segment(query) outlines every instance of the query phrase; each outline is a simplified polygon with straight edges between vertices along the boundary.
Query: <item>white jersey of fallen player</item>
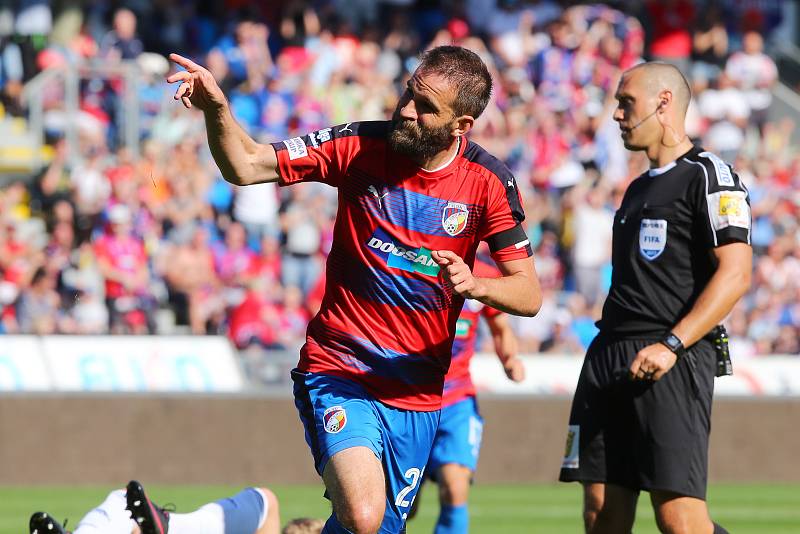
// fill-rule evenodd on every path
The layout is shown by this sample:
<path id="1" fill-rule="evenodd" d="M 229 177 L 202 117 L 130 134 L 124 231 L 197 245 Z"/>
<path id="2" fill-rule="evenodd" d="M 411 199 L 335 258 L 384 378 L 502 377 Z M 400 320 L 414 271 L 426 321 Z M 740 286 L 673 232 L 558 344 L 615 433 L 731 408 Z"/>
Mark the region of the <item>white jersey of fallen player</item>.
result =
<path id="1" fill-rule="evenodd" d="M 111 492 L 101 504 L 86 514 L 78 524 L 72 534 L 130 534 L 134 531 L 135 523 L 131 518 L 131 514 L 126 508 L 126 493 L 124 489 L 119 489 Z M 184 514 L 170 513 L 169 524 L 169 534 L 226 534 L 224 510 L 221 505 L 214 503 L 209 503 L 193 512 Z M 258 524 L 259 528 L 264 524 L 267 515 L 269 503 L 266 495 L 258 489 L 254 488 L 261 495 L 264 507 Z M 253 533 L 236 533 L 240 534 L 255 534 Z"/>

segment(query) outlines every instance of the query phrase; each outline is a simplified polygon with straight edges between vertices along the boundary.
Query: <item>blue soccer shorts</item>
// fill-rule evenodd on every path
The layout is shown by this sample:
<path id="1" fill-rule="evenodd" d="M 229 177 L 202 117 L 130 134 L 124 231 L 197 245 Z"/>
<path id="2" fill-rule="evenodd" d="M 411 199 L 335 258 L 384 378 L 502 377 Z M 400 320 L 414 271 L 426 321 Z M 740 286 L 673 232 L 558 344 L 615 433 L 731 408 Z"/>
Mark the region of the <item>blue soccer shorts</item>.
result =
<path id="1" fill-rule="evenodd" d="M 358 446 L 369 447 L 382 462 L 387 482 L 387 495 L 386 510 L 380 533 L 403 533 L 405 521 L 422 479 L 440 417 L 440 411 L 425 412 L 405 410 L 386 405 L 376 400 L 360 385 L 353 381 L 329 375 L 303 372 L 296 369 L 292 371 L 295 403 L 305 430 L 305 437 L 314 457 L 316 470 L 321 476 L 329 459 L 339 451 Z"/>
<path id="2" fill-rule="evenodd" d="M 462 465 L 474 472 L 476 469 L 481 445 L 483 426 L 483 419 L 479 414 L 477 402 L 473 395 L 441 409 L 440 423 L 435 436 L 428 467 L 428 476 L 435 480 L 436 473 L 441 465 L 450 463 Z"/>

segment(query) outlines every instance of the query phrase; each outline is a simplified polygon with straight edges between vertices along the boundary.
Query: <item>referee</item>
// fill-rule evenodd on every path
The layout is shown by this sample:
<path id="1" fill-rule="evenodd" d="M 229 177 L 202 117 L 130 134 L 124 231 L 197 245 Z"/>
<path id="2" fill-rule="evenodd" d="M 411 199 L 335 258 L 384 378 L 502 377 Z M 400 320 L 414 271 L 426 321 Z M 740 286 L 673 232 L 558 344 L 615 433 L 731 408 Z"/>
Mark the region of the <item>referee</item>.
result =
<path id="1" fill-rule="evenodd" d="M 613 273 L 612 284 L 598 325 L 601 331 L 588 349 L 572 405 L 567 444 L 559 480 L 582 482 L 584 490 L 584 522 L 587 533 L 631 533 L 639 491 L 649 491 L 659 529 L 664 533 L 715 534 L 728 532 L 710 520 L 706 504 L 708 438 L 716 361 L 713 345 L 703 337 L 726 316 L 749 287 L 752 258 L 748 192 L 732 169 L 715 155 L 693 145 L 685 133 L 684 120 L 691 96 L 686 79 L 674 65 L 653 62 L 639 65 L 623 73 L 615 97 L 619 104 L 614 114 L 627 150 L 646 152 L 651 168 L 631 183 L 614 218 L 612 251 Z"/>

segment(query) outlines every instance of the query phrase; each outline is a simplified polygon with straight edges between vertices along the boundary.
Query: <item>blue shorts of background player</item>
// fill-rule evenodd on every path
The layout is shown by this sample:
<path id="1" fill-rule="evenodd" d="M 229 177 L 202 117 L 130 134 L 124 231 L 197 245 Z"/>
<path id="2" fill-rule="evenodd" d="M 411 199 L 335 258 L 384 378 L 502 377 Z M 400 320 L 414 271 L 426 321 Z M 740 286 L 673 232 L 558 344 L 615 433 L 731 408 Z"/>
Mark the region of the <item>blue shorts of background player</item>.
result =
<path id="1" fill-rule="evenodd" d="M 476 469 L 482 440 L 483 420 L 479 413 L 476 397 L 470 396 L 442 408 L 440 423 L 436 433 L 425 477 L 437 481 L 439 490 L 440 512 L 434 530 L 434 534 L 461 534 L 469 530 L 469 518 L 467 502 L 472 475 Z M 413 509 L 411 516 L 415 515 L 417 509 Z"/>
<path id="2" fill-rule="evenodd" d="M 433 446 L 427 469 L 428 477 L 436 481 L 436 473 L 443 464 L 459 464 L 474 472 L 477 466 L 482 438 L 483 420 L 479 413 L 477 401 L 473 395 L 441 409 L 440 423 L 435 436 Z"/>
<path id="3" fill-rule="evenodd" d="M 292 374 L 296 406 L 305 429 L 305 437 L 314 457 L 316 471 L 322 475 L 328 462 L 333 455 L 348 448 L 361 446 L 369 448 L 383 464 L 387 489 L 385 514 L 379 532 L 395 534 L 405 532 L 405 522 L 423 477 L 440 416 L 440 411 L 422 412 L 399 409 L 378 402 L 362 387 L 353 381 L 329 375 L 310 373 L 294 370 Z M 324 533 L 348 533 L 332 513 L 325 526 Z"/>

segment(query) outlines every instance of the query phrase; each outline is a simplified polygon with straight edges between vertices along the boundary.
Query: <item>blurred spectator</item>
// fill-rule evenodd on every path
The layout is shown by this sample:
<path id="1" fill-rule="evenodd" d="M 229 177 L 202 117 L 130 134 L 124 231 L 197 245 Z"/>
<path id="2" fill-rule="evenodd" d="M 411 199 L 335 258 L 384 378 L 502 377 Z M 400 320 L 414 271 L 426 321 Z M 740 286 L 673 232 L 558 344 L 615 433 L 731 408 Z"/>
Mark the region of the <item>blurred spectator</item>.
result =
<path id="1" fill-rule="evenodd" d="M 608 289 L 603 278 L 604 270 L 610 267 L 613 214 L 606 206 L 607 193 L 601 186 L 595 186 L 581 196 L 573 197 L 575 202 L 573 220 L 574 244 L 572 249 L 573 255 L 573 273 L 575 277 L 577 291 L 582 295 L 590 307 L 601 301 Z M 576 196 L 581 193 L 576 186 Z"/>
<path id="2" fill-rule="evenodd" d="M 282 345 L 288 348 L 299 349 L 299 342 L 305 338 L 306 328 L 311 317 L 308 311 L 304 306 L 304 296 L 300 289 L 294 286 L 284 288 L 282 301 L 278 308 L 278 312 L 280 319 L 280 323 L 279 338 Z"/>
<path id="3" fill-rule="evenodd" d="M 63 333 L 78 334 L 96 335 L 108 333 L 108 327 L 109 321 L 108 310 L 95 290 L 91 289 L 81 289 L 76 296 L 75 303 L 73 307 L 69 310 L 69 318 L 70 330 Z"/>
<path id="4" fill-rule="evenodd" d="M 254 283 L 246 290 L 243 300 L 234 307 L 230 313 L 229 336 L 237 348 L 244 349 L 253 347 L 264 349 L 285 349 L 280 341 L 281 319 L 278 307 L 267 299 L 263 294 L 262 287 L 259 283 Z"/>
<path id="5" fill-rule="evenodd" d="M 713 1 L 705 10 L 699 14 L 695 23 L 692 47 L 692 63 L 691 75 L 694 80 L 701 79 L 707 81 L 712 81 L 716 79 L 724 68 L 728 56 L 729 42 L 728 34 L 719 5 Z"/>
<path id="6" fill-rule="evenodd" d="M 114 63 L 123 60 L 131 60 L 135 59 L 143 52 L 144 48 L 141 41 L 137 36 L 137 18 L 133 11 L 126 8 L 120 8 L 114 13 L 112 29 L 103 38 L 100 42 L 100 55 L 107 61 Z"/>
<path id="7" fill-rule="evenodd" d="M 161 259 L 163 273 L 169 294 L 169 300 L 175 311 L 177 324 L 188 325 L 193 334 L 204 334 L 218 331 L 223 322 L 225 308 L 220 289 L 220 282 L 214 269 L 214 257 L 208 242 L 208 232 L 204 227 L 194 226 L 190 233 L 181 234 L 180 239 L 174 240 L 175 244 L 166 248 Z"/>
<path id="8" fill-rule="evenodd" d="M 695 14 L 694 2 L 687 0 L 648 0 L 646 6 L 653 29 L 653 33 L 650 47 L 651 55 L 654 60 L 665 61 L 673 64 L 685 73 L 689 72 L 691 52 L 693 48 L 692 37 L 690 31 Z"/>
<path id="9" fill-rule="evenodd" d="M 245 288 L 250 286 L 250 280 L 253 276 L 257 259 L 256 254 L 247 245 L 245 229 L 241 223 L 231 222 L 225 232 L 224 242 L 215 244 L 213 249 L 215 270 L 224 287 L 226 301 L 232 305 L 238 303 Z"/>
<path id="10" fill-rule="evenodd" d="M 109 231 L 96 240 L 94 246 L 100 272 L 105 280 L 105 293 L 110 322 L 109 327 L 112 333 L 129 333 L 133 334 L 154 333 L 155 329 L 154 314 L 154 301 L 149 288 L 148 256 L 141 241 L 132 232 L 130 210 L 119 203 L 108 211 Z"/>
<path id="11" fill-rule="evenodd" d="M 77 222 L 78 238 L 80 242 L 88 240 L 92 231 L 98 224 L 100 215 L 104 209 L 111 194 L 111 185 L 103 170 L 102 153 L 100 148 L 92 147 L 88 152 L 85 159 L 71 170 L 70 181 L 77 212 Z"/>
<path id="12" fill-rule="evenodd" d="M 49 35 L 52 30 L 52 17 L 51 2 L 47 0 L 19 0 L 14 25 L 14 32 L 21 52 L 25 82 L 37 73 L 36 60 L 36 55 L 46 47 Z"/>
<path id="13" fill-rule="evenodd" d="M 318 255 L 321 248 L 322 234 L 320 227 L 320 218 L 322 214 L 318 210 L 320 197 L 310 198 L 311 189 L 307 187 L 290 189 L 290 197 L 280 206 L 280 218 L 284 239 L 282 262 L 282 282 L 285 287 L 294 286 L 299 288 L 304 295 L 308 294 L 319 275 L 321 267 Z"/>
<path id="14" fill-rule="evenodd" d="M 23 114 L 21 98 L 24 76 L 24 67 L 22 53 L 19 45 L 13 41 L 13 15 L 7 7 L 0 7 L 0 104 L 5 112 L 18 117 Z"/>
<path id="15" fill-rule="evenodd" d="M 771 88 L 777 80 L 778 73 L 775 61 L 763 52 L 763 37 L 755 31 L 749 31 L 744 35 L 743 49 L 731 55 L 726 65 L 725 70 L 728 75 L 744 93 L 751 110 L 750 117 L 750 123 L 757 126 L 763 134 L 763 127 L 767 118 L 767 112 L 772 100 Z"/>
<path id="16" fill-rule="evenodd" d="M 30 282 L 29 289 L 22 293 L 17 304 L 16 318 L 20 331 L 41 335 L 55 334 L 59 332 L 60 308 L 60 301 L 55 288 L 55 277 L 46 271 L 44 267 L 39 267 L 35 272 Z"/>
<path id="17" fill-rule="evenodd" d="M 243 224 L 246 232 L 248 241 L 253 249 L 258 249 L 262 238 L 267 235 L 278 236 L 278 199 L 277 186 L 273 183 L 252 185 L 245 187 L 237 187 L 233 202 L 233 215 L 235 219 Z"/>

